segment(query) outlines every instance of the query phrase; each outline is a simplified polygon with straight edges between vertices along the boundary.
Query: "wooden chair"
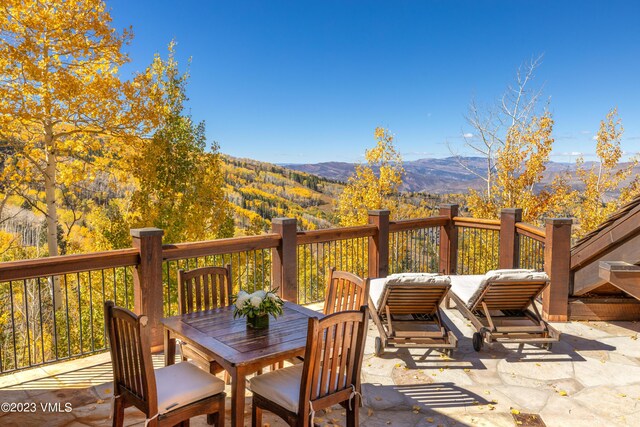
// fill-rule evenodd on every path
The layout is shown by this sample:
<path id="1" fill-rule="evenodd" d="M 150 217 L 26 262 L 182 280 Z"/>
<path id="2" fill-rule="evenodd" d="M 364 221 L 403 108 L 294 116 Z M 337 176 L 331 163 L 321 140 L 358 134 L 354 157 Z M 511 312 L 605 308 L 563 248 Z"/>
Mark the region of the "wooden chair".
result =
<path id="1" fill-rule="evenodd" d="M 250 388 L 253 392 L 252 427 L 262 426 L 262 411 L 267 410 L 279 416 L 291 426 L 309 427 L 313 425 L 314 412 L 339 403 L 346 408 L 348 427 L 359 426 L 358 417 L 360 382 L 360 375 L 369 314 L 367 306 L 362 306 L 359 311 L 346 311 L 333 314 L 321 319 L 309 318 L 306 350 L 303 364 L 288 367 L 254 377 L 250 381 Z"/>
<path id="2" fill-rule="evenodd" d="M 521 348 L 524 344 L 538 345 L 550 350 L 553 343 L 559 341 L 560 333 L 543 319 L 538 310 L 535 301 L 549 284 L 549 277 L 544 273 L 531 270 L 506 269 L 488 271 L 485 275 L 451 276 L 451 290 L 448 297 L 454 301 L 456 307 L 472 324 L 477 331 L 473 334 L 472 342 L 474 350 L 481 351 L 484 342 L 519 343 Z"/>
<path id="3" fill-rule="evenodd" d="M 147 419 L 145 426 L 153 427 L 182 425 L 187 426 L 191 417 L 205 414 L 210 415 L 216 426 L 224 426 L 225 404 L 224 382 L 212 375 L 206 373 L 192 364 L 185 362 L 164 367 L 154 371 L 152 361 L 146 315 L 138 316 L 126 309 L 115 306 L 111 300 L 104 303 L 105 323 L 109 338 L 114 377 L 113 427 L 122 426 L 124 421 L 124 409 L 129 406 L 134 406 L 144 413 Z"/>
<path id="4" fill-rule="evenodd" d="M 372 319 L 379 332 L 379 337 L 375 337 L 375 345 L 374 349 L 376 356 L 382 356 L 386 347 L 403 347 L 414 348 L 437 349 L 447 354 L 451 357 L 457 345 L 457 339 L 445 322 L 446 316 L 440 307 L 451 286 L 449 277 L 436 274 L 404 273 L 389 276 L 385 278 L 372 280 L 370 284 L 369 303 Z"/>
<path id="5" fill-rule="evenodd" d="M 367 300 L 369 292 L 369 279 L 364 279 L 354 274 L 342 271 L 336 271 L 334 266 L 329 271 L 326 291 L 325 296 L 324 314 L 327 315 L 342 311 L 353 310 L 359 310 L 362 305 L 367 305 Z"/>
<path id="6" fill-rule="evenodd" d="M 187 314 L 227 306 L 231 304 L 232 283 L 231 278 L 231 265 L 225 267 L 203 267 L 186 271 L 182 269 L 178 271 L 178 298 L 180 314 Z M 181 342 L 180 344 L 182 360 L 189 360 L 213 374 L 220 372 L 224 369 L 213 359 L 196 349 Z M 230 384 L 230 378 L 227 372 L 224 380 Z"/>

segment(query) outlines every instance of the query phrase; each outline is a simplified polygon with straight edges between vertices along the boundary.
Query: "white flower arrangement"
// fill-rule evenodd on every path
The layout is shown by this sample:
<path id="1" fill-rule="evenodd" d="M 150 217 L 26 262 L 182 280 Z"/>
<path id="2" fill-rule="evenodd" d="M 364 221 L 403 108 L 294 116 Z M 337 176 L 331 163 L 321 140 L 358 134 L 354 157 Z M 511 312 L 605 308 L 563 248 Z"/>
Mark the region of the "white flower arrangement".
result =
<path id="1" fill-rule="evenodd" d="M 277 289 L 268 291 L 258 290 L 251 294 L 241 290 L 233 299 L 234 303 L 234 318 L 245 316 L 251 318 L 256 316 L 271 315 L 276 318 L 283 313 L 282 307 L 284 303 L 280 297 L 276 293 Z"/>

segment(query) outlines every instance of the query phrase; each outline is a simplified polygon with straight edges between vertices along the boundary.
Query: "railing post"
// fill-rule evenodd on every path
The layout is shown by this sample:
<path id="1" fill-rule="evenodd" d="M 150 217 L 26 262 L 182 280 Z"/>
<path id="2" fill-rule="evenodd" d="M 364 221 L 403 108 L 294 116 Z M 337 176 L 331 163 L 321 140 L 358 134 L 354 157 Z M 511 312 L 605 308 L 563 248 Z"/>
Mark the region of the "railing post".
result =
<path id="1" fill-rule="evenodd" d="M 388 274 L 389 250 L 389 224 L 390 210 L 372 210 L 368 212 L 368 223 L 376 225 L 377 229 L 374 236 L 369 237 L 368 244 L 368 278 L 385 278 Z"/>
<path id="2" fill-rule="evenodd" d="M 280 245 L 276 248 L 272 249 L 272 271 L 273 285 L 278 287 L 281 298 L 296 303 L 298 302 L 297 263 L 297 224 L 295 218 L 274 218 L 272 221 L 272 232 L 280 235 L 282 239 Z"/>
<path id="3" fill-rule="evenodd" d="M 150 341 L 152 347 L 163 346 L 163 330 L 159 322 L 163 315 L 162 252 L 162 239 L 164 230 L 156 228 L 130 229 L 133 247 L 139 250 L 140 262 L 135 268 L 134 281 L 134 313 L 148 316 L 151 334 Z"/>
<path id="4" fill-rule="evenodd" d="M 456 274 L 457 266 L 458 238 L 458 230 L 454 223 L 453 218 L 457 216 L 459 207 L 455 204 L 442 204 L 439 209 L 439 215 L 443 215 L 449 218 L 447 225 L 440 227 L 440 263 L 439 272 L 442 274 Z"/>
<path id="5" fill-rule="evenodd" d="M 506 208 L 501 210 L 501 218 L 499 241 L 499 268 L 504 269 L 512 269 L 518 267 L 519 249 L 519 240 L 515 224 L 522 221 L 522 209 L 518 208 Z"/>
<path id="6" fill-rule="evenodd" d="M 544 255 L 545 272 L 550 276 L 550 284 L 545 290 L 542 297 L 543 307 L 543 316 L 547 321 L 566 322 L 568 319 L 568 298 L 569 294 L 571 246 L 571 231 L 572 219 L 568 218 L 563 218 L 546 219 L 546 233 Z"/>

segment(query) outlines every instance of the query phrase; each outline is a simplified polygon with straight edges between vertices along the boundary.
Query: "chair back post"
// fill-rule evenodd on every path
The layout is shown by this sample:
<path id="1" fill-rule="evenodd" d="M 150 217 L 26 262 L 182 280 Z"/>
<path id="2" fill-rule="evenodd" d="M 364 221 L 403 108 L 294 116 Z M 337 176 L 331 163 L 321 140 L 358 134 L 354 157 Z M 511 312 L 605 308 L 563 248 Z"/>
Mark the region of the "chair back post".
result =
<path id="1" fill-rule="evenodd" d="M 308 323 L 307 344 L 301 381 L 298 417 L 302 420 L 309 415 L 310 404 L 315 404 L 314 410 L 318 410 L 349 399 L 353 391 L 352 386 L 359 392 L 360 388 L 360 373 L 364 352 L 364 342 L 366 335 L 369 315 L 367 306 L 363 305 L 359 311 L 344 311 L 327 316 L 322 319 L 310 318 Z"/>
<path id="2" fill-rule="evenodd" d="M 180 314 L 185 314 L 230 305 L 232 291 L 231 270 L 231 265 L 227 263 L 226 267 L 204 267 L 188 270 L 179 269 L 178 274 L 178 297 Z"/>
<path id="3" fill-rule="evenodd" d="M 370 279 L 368 278 L 363 279 L 354 274 L 348 272 L 338 271 L 332 266 L 328 272 L 327 288 L 325 292 L 325 300 L 323 312 L 326 315 L 332 314 L 339 311 L 358 310 L 363 305 L 367 305 L 367 298 L 369 293 Z"/>
<path id="4" fill-rule="evenodd" d="M 105 322 L 109 339 L 114 378 L 113 395 L 120 396 L 145 413 L 149 420 L 157 414 L 157 391 L 152 359 L 147 316 L 143 315 L 137 316 L 129 310 L 115 306 L 114 301 L 106 301 L 104 305 Z"/>

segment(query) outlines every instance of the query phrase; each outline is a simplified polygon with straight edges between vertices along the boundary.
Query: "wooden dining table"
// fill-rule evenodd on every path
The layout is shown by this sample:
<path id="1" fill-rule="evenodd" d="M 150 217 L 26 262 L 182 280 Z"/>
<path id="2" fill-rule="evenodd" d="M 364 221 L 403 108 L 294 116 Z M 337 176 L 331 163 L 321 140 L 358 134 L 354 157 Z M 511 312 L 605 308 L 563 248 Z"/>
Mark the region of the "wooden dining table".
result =
<path id="1" fill-rule="evenodd" d="M 270 316 L 270 323 L 267 329 L 254 329 L 247 326 L 245 318 L 233 318 L 233 306 L 214 309 L 166 318 L 161 320 L 165 330 L 165 363 L 169 365 L 175 362 L 175 340 L 179 339 L 183 344 L 190 345 L 210 356 L 231 375 L 231 426 L 244 426 L 244 416 L 246 377 L 264 367 L 304 354 L 306 344 L 308 321 L 310 317 L 322 318 L 323 314 L 285 300 L 283 314 L 276 319 Z"/>

